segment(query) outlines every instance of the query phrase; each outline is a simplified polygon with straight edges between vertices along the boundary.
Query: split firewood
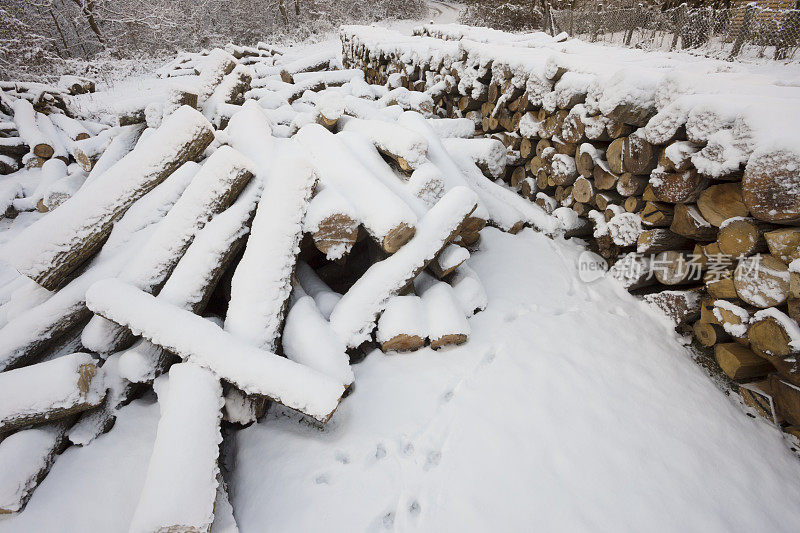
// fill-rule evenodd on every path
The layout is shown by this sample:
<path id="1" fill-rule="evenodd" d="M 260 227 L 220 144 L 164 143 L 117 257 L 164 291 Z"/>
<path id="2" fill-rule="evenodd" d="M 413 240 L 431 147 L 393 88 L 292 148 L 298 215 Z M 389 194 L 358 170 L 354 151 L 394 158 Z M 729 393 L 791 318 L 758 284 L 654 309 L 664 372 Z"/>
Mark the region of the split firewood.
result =
<path id="1" fill-rule="evenodd" d="M 617 181 L 619 177 L 618 175 L 610 171 L 607 165 L 607 162 L 601 160 L 595 164 L 592 173 L 593 181 L 596 188 L 601 191 L 605 191 L 615 189 Z"/>
<path id="2" fill-rule="evenodd" d="M 231 147 L 221 147 L 200 167 L 193 163 L 186 163 L 187 171 L 195 174 L 191 182 L 179 199 L 167 214 L 141 252 L 120 274 L 120 278 L 149 293 L 158 292 L 197 234 L 215 215 L 228 207 L 236 198 L 254 174 L 255 168 L 252 162 Z M 125 348 L 134 339 L 130 333 L 113 323 L 99 317 L 93 317 L 83 332 L 82 341 L 84 346 L 99 353 L 110 353 Z"/>
<path id="3" fill-rule="evenodd" d="M 220 432 L 221 408 L 223 404 L 222 389 L 219 379 L 210 370 L 191 363 L 173 365 L 169 373 L 168 390 L 159 395 L 161 411 L 157 434 L 141 494 L 130 525 L 130 532 L 144 533 L 169 529 L 187 531 L 208 531 L 213 521 L 217 486 L 219 445 L 223 438 Z"/>
<path id="4" fill-rule="evenodd" d="M 586 204 L 590 204 L 594 202 L 596 190 L 592 179 L 581 176 L 576 179 L 573 185 L 572 194 L 576 202 Z"/>
<path id="5" fill-rule="evenodd" d="M 650 294 L 643 297 L 645 302 L 662 312 L 674 323 L 675 327 L 680 327 L 696 321 L 699 316 L 701 300 L 699 292 L 694 290 L 679 291 L 677 290 L 668 290 Z"/>
<path id="6" fill-rule="evenodd" d="M 671 250 L 684 250 L 689 249 L 692 244 L 690 240 L 667 229 L 657 228 L 656 229 L 644 230 L 639 236 L 637 240 L 637 253 L 653 254 Z"/>
<path id="7" fill-rule="evenodd" d="M 719 234 L 717 239 L 721 252 L 735 257 L 763 252 L 767 250 L 767 244 L 764 237 L 764 233 L 774 227 L 751 218 L 743 218 L 737 218 L 729 219 L 721 224 Z"/>
<path id="8" fill-rule="evenodd" d="M 616 190 L 621 196 L 628 197 L 641 195 L 648 184 L 648 177 L 631 174 L 626 172 L 620 175 L 616 185 Z"/>
<path id="9" fill-rule="evenodd" d="M 644 225 L 648 227 L 668 227 L 671 225 L 674 218 L 674 208 L 672 205 L 658 202 L 646 202 L 640 213 L 639 213 Z"/>
<path id="10" fill-rule="evenodd" d="M 715 345 L 715 358 L 720 367 L 727 376 L 734 380 L 740 380 L 758 378 L 765 376 L 774 370 L 773 365 L 767 360 L 755 354 L 748 348 L 740 344 L 735 343 L 724 343 Z"/>
<path id="11" fill-rule="evenodd" d="M 741 384 L 738 389 L 739 394 L 746 406 L 754 410 L 757 414 L 776 426 L 780 425 L 782 420 L 777 414 L 772 392 L 768 379 L 750 383 Z"/>
<path id="12" fill-rule="evenodd" d="M 708 180 L 691 168 L 688 172 L 676 173 L 661 172 L 654 170 L 651 174 L 650 183 L 654 197 L 658 201 L 672 203 L 691 203 L 697 201 L 701 193 L 707 186 Z"/>
<path id="13" fill-rule="evenodd" d="M 198 156 L 213 139 L 212 127 L 198 112 L 187 107 L 177 111 L 155 132 L 109 170 L 112 174 L 83 188 L 79 195 L 72 198 L 51 214 L 37 221 L 4 245 L 3 253 L 4 260 L 47 289 L 57 288 L 71 272 L 97 251 L 110 231 L 113 221 L 133 203 L 172 173 L 181 164 Z"/>
<path id="14" fill-rule="evenodd" d="M 693 324 L 693 332 L 695 337 L 700 344 L 706 347 L 709 347 L 730 341 L 731 337 L 724 329 L 721 325 L 706 322 L 699 320 Z"/>
<path id="15" fill-rule="evenodd" d="M 105 396 L 105 391 L 102 369 L 97 366 L 94 359 L 88 353 L 75 353 L 26 367 L 0 373 L 0 434 L 7 433 L 28 425 L 40 423 L 65 417 L 99 405 Z"/>
<path id="16" fill-rule="evenodd" d="M 72 418 L 65 419 L 18 431 L 0 441 L 0 468 L 4 473 L 0 481 L 0 515 L 22 511 L 39 483 L 46 477 L 57 456 L 66 446 L 66 431 Z"/>
<path id="17" fill-rule="evenodd" d="M 14 121 L 20 137 L 31 149 L 32 153 L 41 158 L 48 159 L 54 155 L 53 141 L 45 133 L 41 131 L 37 122 L 37 114 L 30 102 L 20 97 L 13 104 Z"/>
<path id="18" fill-rule="evenodd" d="M 704 281 L 708 294 L 715 298 L 738 298 L 733 279 L 733 269 L 729 268 L 713 272 L 709 269 L 704 276 Z"/>
<path id="19" fill-rule="evenodd" d="M 427 326 L 425 318 L 425 310 L 420 297 L 415 295 L 406 295 L 404 296 L 394 296 L 388 299 L 377 325 L 376 340 L 381 344 L 381 348 L 384 352 L 395 351 L 413 351 L 423 347 L 427 336 Z"/>
<path id="20" fill-rule="evenodd" d="M 751 348 L 758 354 L 769 359 L 780 369 L 777 361 L 787 358 L 793 358 L 792 365 L 797 369 L 797 360 L 793 357 L 799 352 L 795 342 L 800 338 L 800 328 L 795 321 L 777 309 L 771 308 L 758 311 L 751 320 L 747 333 Z"/>
<path id="21" fill-rule="evenodd" d="M 341 299 L 331 314 L 331 325 L 339 337 L 350 347 L 358 346 L 367 339 L 373 328 L 376 316 L 382 310 L 389 298 L 406 286 L 457 234 L 461 225 L 477 205 L 477 196 L 469 189 L 457 187 L 449 191 L 431 209 L 420 222 L 417 234 L 408 244 L 395 254 L 371 266 Z"/>
<path id="22" fill-rule="evenodd" d="M 656 279 L 661 283 L 668 286 L 690 283 L 695 281 L 699 281 L 699 273 L 692 267 L 690 254 L 671 250 L 662 252 L 656 255 L 653 260 L 653 269 Z"/>
<path id="23" fill-rule="evenodd" d="M 638 132 L 623 138 L 621 157 L 621 161 L 622 171 L 637 175 L 648 174 L 657 166 L 658 158 L 657 149 L 643 138 Z M 611 145 L 618 141 L 614 140 Z"/>
<path id="24" fill-rule="evenodd" d="M 713 318 L 723 327 L 724 331 L 731 335 L 739 344 L 749 345 L 749 341 L 747 337 L 747 332 L 750 320 L 750 314 L 748 310 L 741 306 L 729 301 L 728 300 L 713 300 L 712 309 Z"/>
<path id="25" fill-rule="evenodd" d="M 283 352 L 291 360 L 316 370 L 341 382 L 346 388 L 354 382 L 354 377 L 346 347 L 333 332 L 328 321 L 320 311 L 312 297 L 304 294 L 303 289 L 295 286 L 292 296 L 293 303 L 287 315 L 282 337 Z"/>
<path id="26" fill-rule="evenodd" d="M 269 174 L 254 217 L 250 234 L 244 253 L 234 272 L 231 284 L 231 294 L 224 326 L 225 330 L 259 348 L 271 351 L 275 350 L 291 289 L 290 276 L 295 267 L 296 253 L 303 231 L 303 220 L 317 178 L 310 163 L 294 140 L 287 140 L 277 144 L 275 158 L 245 149 L 246 154 L 252 157 L 259 172 Z M 270 139 L 253 139 L 266 145 Z"/>
<path id="27" fill-rule="evenodd" d="M 12 319 L 0 331 L 0 371 L 18 367 L 33 363 L 68 333 L 92 315 L 85 306 L 85 291 L 97 280 L 116 276 L 138 251 L 150 235 L 154 224 L 162 219 L 188 185 L 193 174 L 179 170 L 139 200 L 114 224 L 114 228 L 100 253 L 86 267 L 83 272 L 47 300 Z"/>
<path id="28" fill-rule="evenodd" d="M 104 280 L 93 285 L 87 293 L 87 306 L 97 314 L 142 333 L 143 337 L 188 360 L 212 371 L 221 378 L 233 384 L 247 394 L 264 396 L 323 422 L 328 420 L 337 406 L 344 391 L 343 385 L 313 370 L 266 351 L 255 348 L 199 316 L 169 304 L 118 280 Z"/>
<path id="29" fill-rule="evenodd" d="M 41 204 L 47 211 L 51 211 L 73 196 L 82 187 L 86 180 L 86 175 L 81 170 L 67 175 L 61 178 L 48 187 L 41 200 Z"/>
<path id="30" fill-rule="evenodd" d="M 800 181 L 800 175 L 797 171 L 800 164 L 795 153 L 777 150 L 759 152 L 749 159 L 742 181 L 742 197 L 752 216 L 760 220 L 769 222 L 792 223 L 800 221 L 800 195 L 796 194 L 797 188 Z"/>
<path id="31" fill-rule="evenodd" d="M 763 235 L 771 255 L 782 261 L 788 265 L 794 260 L 800 258 L 800 228 L 784 228 L 766 232 Z"/>
<path id="32" fill-rule="evenodd" d="M 734 272 L 733 281 L 738 297 L 749 304 L 761 308 L 773 307 L 782 304 L 789 296 L 789 272 L 785 264 L 770 255 L 748 257 L 740 261 Z"/>
<path id="33" fill-rule="evenodd" d="M 373 179 L 364 167 L 331 132 L 316 124 L 307 124 L 294 136 L 309 152 L 323 182 L 336 188 L 357 211 L 360 219 L 365 228 L 387 253 L 395 253 L 414 235 L 417 218 L 405 203 L 398 201 L 397 196 L 377 180 Z"/>
<path id="34" fill-rule="evenodd" d="M 731 218 L 740 217 L 745 217 L 749 215 L 749 210 L 742 200 L 741 184 L 737 183 L 724 183 L 709 187 L 702 192 L 697 201 L 697 206 L 705 219 L 714 226 L 720 227 L 723 222 Z"/>
<path id="35" fill-rule="evenodd" d="M 782 419 L 793 425 L 800 425 L 800 387 L 795 383 L 789 382 L 778 375 L 772 374 L 769 378 L 769 384 L 772 392 L 776 410 L 777 418 Z"/>
<path id="36" fill-rule="evenodd" d="M 678 234 L 697 241 L 714 241 L 717 237 L 718 230 L 707 221 L 702 215 L 697 206 L 690 204 L 677 204 L 674 209 L 673 219 L 669 229 Z"/>

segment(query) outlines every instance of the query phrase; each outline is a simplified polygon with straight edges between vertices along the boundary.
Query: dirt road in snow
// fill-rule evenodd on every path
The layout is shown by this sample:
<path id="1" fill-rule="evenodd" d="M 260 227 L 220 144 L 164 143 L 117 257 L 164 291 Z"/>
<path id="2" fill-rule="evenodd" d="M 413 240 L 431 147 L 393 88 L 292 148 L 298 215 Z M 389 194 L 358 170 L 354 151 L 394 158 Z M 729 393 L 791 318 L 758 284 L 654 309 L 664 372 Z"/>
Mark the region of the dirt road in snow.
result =
<path id="1" fill-rule="evenodd" d="M 458 21 L 458 17 L 463 8 L 463 6 L 459 4 L 448 2 L 431 0 L 428 2 L 431 12 L 431 20 L 436 23 L 440 24 L 453 23 Z"/>

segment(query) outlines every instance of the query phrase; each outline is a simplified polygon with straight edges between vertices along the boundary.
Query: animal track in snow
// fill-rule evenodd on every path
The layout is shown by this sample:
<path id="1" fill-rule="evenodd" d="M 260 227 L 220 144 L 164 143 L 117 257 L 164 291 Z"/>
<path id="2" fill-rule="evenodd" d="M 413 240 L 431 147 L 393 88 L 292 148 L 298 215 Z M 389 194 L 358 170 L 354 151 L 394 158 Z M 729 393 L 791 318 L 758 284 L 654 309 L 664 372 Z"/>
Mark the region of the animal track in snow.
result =
<path id="1" fill-rule="evenodd" d="M 428 471 L 436 467 L 440 463 L 441 459 L 441 451 L 432 451 L 428 453 L 425 464 L 423 468 L 424 471 Z"/>
<path id="2" fill-rule="evenodd" d="M 350 462 L 350 455 L 342 451 L 337 451 L 335 454 L 335 458 L 339 463 L 344 464 L 349 464 Z"/>
<path id="3" fill-rule="evenodd" d="M 377 460 L 383 459 L 387 454 L 387 451 L 385 447 L 382 443 L 378 443 L 376 447 L 375 455 L 374 455 Z"/>
<path id="4" fill-rule="evenodd" d="M 323 473 L 316 476 L 315 481 L 315 483 L 319 485 L 323 484 L 327 485 L 330 481 L 330 477 L 327 473 Z"/>

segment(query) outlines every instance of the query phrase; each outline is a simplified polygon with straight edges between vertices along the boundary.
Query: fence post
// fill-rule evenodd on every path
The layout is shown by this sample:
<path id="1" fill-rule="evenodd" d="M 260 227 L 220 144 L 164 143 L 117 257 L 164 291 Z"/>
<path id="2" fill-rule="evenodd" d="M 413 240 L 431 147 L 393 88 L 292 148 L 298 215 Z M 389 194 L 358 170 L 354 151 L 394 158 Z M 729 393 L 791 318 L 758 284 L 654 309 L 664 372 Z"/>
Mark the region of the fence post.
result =
<path id="1" fill-rule="evenodd" d="M 677 13 L 674 29 L 673 37 L 671 45 L 670 50 L 676 49 L 680 35 L 681 29 L 685 25 L 687 20 L 688 6 L 684 3 L 679 6 Z"/>
<path id="2" fill-rule="evenodd" d="M 630 11 L 630 15 L 628 29 L 625 36 L 624 43 L 625 46 L 630 46 L 632 38 L 633 32 L 634 32 L 637 20 L 637 12 L 635 8 L 635 5 L 632 1 Z"/>
<path id="3" fill-rule="evenodd" d="M 754 4 L 747 4 L 745 11 L 744 18 L 729 58 L 731 60 L 738 55 L 749 32 L 752 21 L 756 8 Z"/>

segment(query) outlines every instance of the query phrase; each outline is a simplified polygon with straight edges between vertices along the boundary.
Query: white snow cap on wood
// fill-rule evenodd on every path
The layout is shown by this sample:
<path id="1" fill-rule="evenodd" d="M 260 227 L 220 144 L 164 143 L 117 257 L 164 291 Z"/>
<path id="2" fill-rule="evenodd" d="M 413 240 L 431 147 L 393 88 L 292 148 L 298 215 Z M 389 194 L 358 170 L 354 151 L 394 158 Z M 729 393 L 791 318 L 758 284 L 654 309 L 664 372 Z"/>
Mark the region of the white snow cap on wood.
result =
<path id="1" fill-rule="evenodd" d="M 451 282 L 456 298 L 467 317 L 473 316 L 475 312 L 485 309 L 488 303 L 488 297 L 477 273 L 466 264 L 461 264 L 454 273 Z"/>
<path id="2" fill-rule="evenodd" d="M 376 339 L 381 344 L 385 343 L 400 335 L 415 336 L 420 338 L 424 341 L 428 335 L 425 311 L 420 297 L 415 295 L 392 296 L 387 302 L 379 320 Z"/>
<path id="3" fill-rule="evenodd" d="M 412 227 L 416 224 L 417 218 L 411 209 L 384 185 L 373 177 L 370 173 L 354 156 L 350 155 L 343 143 L 330 132 L 318 124 L 310 124 L 303 127 L 294 137 L 308 152 L 322 180 L 331 184 L 355 207 L 365 228 L 382 244 L 384 239 L 394 230 L 404 225 Z"/>
<path id="4" fill-rule="evenodd" d="M 231 286 L 231 296 L 225 323 L 225 330 L 261 348 L 273 351 L 280 332 L 286 302 L 291 291 L 290 277 L 294 268 L 303 231 L 302 223 L 316 180 L 313 168 L 296 143 L 290 139 L 280 143 L 257 208 L 244 254 L 233 275 Z"/>
<path id="5" fill-rule="evenodd" d="M 89 170 L 89 174 L 87 178 L 87 183 L 91 183 L 105 174 L 105 172 L 121 159 L 133 150 L 145 128 L 145 124 L 134 124 L 127 126 L 123 126 L 113 129 L 116 133 L 107 145 L 102 151 L 103 152 L 90 169 L 84 168 L 84 170 Z M 99 136 L 91 139 L 99 139 Z"/>
<path id="6" fill-rule="evenodd" d="M 78 408 L 99 405 L 105 396 L 105 389 L 102 370 L 97 368 L 91 354 L 78 352 L 48 361 L 25 367 L 0 373 L 0 427 L 13 426 L 19 421 L 33 418 L 50 413 L 63 412 Z"/>
<path id="7" fill-rule="evenodd" d="M 331 312 L 342 296 L 342 295 L 332 290 L 316 273 L 306 262 L 301 260 L 297 262 L 296 269 L 296 275 L 304 292 L 313 298 L 317 307 L 326 320 L 329 320 Z"/>
<path id="8" fill-rule="evenodd" d="M 426 119 L 436 134 L 441 138 L 472 138 L 475 133 L 475 123 L 471 120 L 467 118 L 436 118 L 434 119 Z"/>
<path id="9" fill-rule="evenodd" d="M 380 262 L 373 264 L 342 298 L 331 313 L 331 325 L 341 340 L 351 347 L 357 346 L 369 338 L 377 316 L 383 309 L 388 299 L 414 278 L 416 274 L 430 262 L 458 229 L 463 220 L 474 210 L 477 203 L 477 197 L 474 192 L 464 187 L 455 187 L 442 197 L 421 220 L 415 236 L 396 253 Z"/>
<path id="10" fill-rule="evenodd" d="M 343 130 L 361 133 L 368 138 L 378 150 L 404 159 L 411 168 L 415 169 L 422 165 L 427 159 L 427 141 L 419 134 L 395 123 L 376 120 L 367 120 L 352 118 L 344 122 Z"/>
<path id="11" fill-rule="evenodd" d="M 345 346 L 334 333 L 329 323 L 317 307 L 314 300 L 311 296 L 303 296 L 292 306 L 287 316 L 282 338 L 282 344 L 285 355 L 291 360 L 314 369 L 339 381 L 347 387 L 353 382 L 354 378 Z"/>
<path id="12" fill-rule="evenodd" d="M 324 422 L 333 414 L 345 388 L 338 382 L 314 370 L 269 352 L 260 350 L 230 334 L 204 318 L 169 304 L 118 280 L 96 282 L 87 292 L 87 305 L 94 312 L 130 328 L 134 334 L 140 335 L 190 361 L 210 369 L 221 378 L 234 384 L 245 393 L 262 395 Z"/>
<path id="13" fill-rule="evenodd" d="M 214 519 L 214 503 L 216 498 L 219 448 L 222 438 L 220 431 L 221 409 L 223 405 L 222 390 L 219 380 L 211 371 L 191 363 L 180 363 L 172 366 L 169 373 L 169 385 L 163 404 L 155 442 L 143 488 L 129 531 L 133 533 L 146 533 L 169 530 L 208 531 Z"/>
<path id="14" fill-rule="evenodd" d="M 466 155 L 471 158 L 477 164 L 486 170 L 491 176 L 496 178 L 501 176 L 505 169 L 507 152 L 505 147 L 499 140 L 491 138 L 476 138 L 472 139 L 450 138 L 442 139 L 443 146 L 451 153 L 457 154 L 460 156 Z"/>
<path id="15" fill-rule="evenodd" d="M 470 334 L 470 326 L 451 286 L 444 282 L 435 282 L 424 290 L 421 297 L 424 308 L 427 325 L 427 331 L 431 344 L 435 348 L 443 343 L 448 336 L 452 340 L 448 343 L 463 343 Z"/>
<path id="16" fill-rule="evenodd" d="M 207 58 L 204 62 L 198 81 L 198 104 L 202 103 L 212 95 L 215 89 L 226 75 L 234 68 L 237 62 L 233 56 L 222 49 L 216 48 L 210 52 Z"/>

